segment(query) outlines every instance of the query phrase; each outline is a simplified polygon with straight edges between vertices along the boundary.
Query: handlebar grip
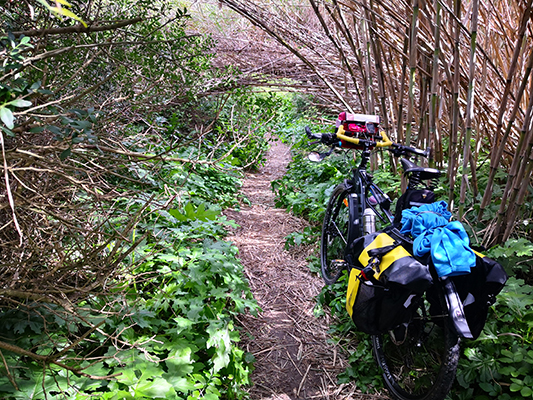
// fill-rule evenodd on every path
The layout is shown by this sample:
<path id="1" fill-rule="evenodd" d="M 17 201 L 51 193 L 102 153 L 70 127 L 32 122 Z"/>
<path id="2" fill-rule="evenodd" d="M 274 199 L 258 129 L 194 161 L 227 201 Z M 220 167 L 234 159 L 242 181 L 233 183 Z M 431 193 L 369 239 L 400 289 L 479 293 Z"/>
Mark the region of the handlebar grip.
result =
<path id="1" fill-rule="evenodd" d="M 384 131 L 380 131 L 380 133 L 382 141 L 377 143 L 377 147 L 388 147 L 392 146 L 393 143 L 388 137 Z"/>
<path id="2" fill-rule="evenodd" d="M 428 158 L 430 153 L 430 147 L 429 147 L 425 150 L 409 147 L 409 151 L 416 155 L 422 156 L 426 158 Z"/>
<path id="3" fill-rule="evenodd" d="M 307 133 L 308 138 L 313 139 L 320 139 L 323 137 L 321 136 L 323 135 L 319 134 L 312 133 L 311 128 L 310 130 L 309 126 L 306 126 L 305 129 L 306 135 Z"/>
<path id="4" fill-rule="evenodd" d="M 390 150 L 394 155 L 398 157 L 398 156 L 407 155 L 408 152 L 417 156 L 421 156 L 427 158 L 429 157 L 431 148 L 429 147 L 425 150 L 418 149 L 413 147 L 396 144 L 393 144 L 392 148 Z"/>

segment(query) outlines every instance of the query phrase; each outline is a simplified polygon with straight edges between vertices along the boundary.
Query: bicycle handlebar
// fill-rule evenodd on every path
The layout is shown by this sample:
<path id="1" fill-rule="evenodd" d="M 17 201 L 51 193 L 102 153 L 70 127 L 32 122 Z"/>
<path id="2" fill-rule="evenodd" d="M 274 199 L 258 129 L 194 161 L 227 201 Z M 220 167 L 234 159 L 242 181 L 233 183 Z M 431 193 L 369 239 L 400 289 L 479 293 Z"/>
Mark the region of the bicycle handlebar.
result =
<path id="1" fill-rule="evenodd" d="M 311 129 L 307 125 L 305 128 L 305 132 L 310 139 L 316 139 L 322 143 L 333 147 L 340 146 L 340 139 L 347 142 L 358 145 L 362 145 L 369 148 L 375 147 L 382 148 L 387 148 L 394 156 L 398 157 L 410 153 L 417 156 L 421 156 L 426 158 L 429 157 L 430 150 L 429 146 L 425 151 L 420 149 L 395 143 L 390 140 L 384 131 L 380 131 L 380 136 L 375 136 L 376 139 L 380 139 L 382 141 L 372 141 L 372 140 L 356 138 L 345 135 L 344 127 L 341 124 L 335 134 L 330 134 L 312 133 Z"/>
<path id="2" fill-rule="evenodd" d="M 380 147 L 389 147 L 393 145 L 393 142 L 389 139 L 384 131 L 380 132 L 382 142 L 376 142 L 364 139 L 355 138 L 344 135 L 345 131 L 342 125 L 338 129 L 336 135 L 337 139 L 338 138 L 346 141 L 357 145 L 362 144 L 372 148 L 373 146 Z"/>

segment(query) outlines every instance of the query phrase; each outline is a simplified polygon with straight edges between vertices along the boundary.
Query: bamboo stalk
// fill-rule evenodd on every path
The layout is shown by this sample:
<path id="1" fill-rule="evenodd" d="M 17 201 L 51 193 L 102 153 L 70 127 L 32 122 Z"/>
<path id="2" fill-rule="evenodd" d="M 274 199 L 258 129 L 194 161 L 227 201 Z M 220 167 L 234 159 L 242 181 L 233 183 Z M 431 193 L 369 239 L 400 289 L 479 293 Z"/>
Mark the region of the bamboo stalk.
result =
<path id="1" fill-rule="evenodd" d="M 459 93 L 460 71 L 459 53 L 460 35 L 460 29 L 458 19 L 460 18 L 461 10 L 461 0 L 454 0 L 454 11 L 457 18 L 453 20 L 454 38 L 453 56 L 454 60 L 453 66 L 452 101 L 452 118 L 449 145 L 449 161 L 448 176 L 450 181 L 449 204 L 450 209 L 453 209 L 454 204 L 455 175 L 455 170 L 458 156 L 456 152 L 458 140 L 459 118 Z"/>
<path id="2" fill-rule="evenodd" d="M 437 148 L 436 144 L 438 135 L 437 127 L 436 123 L 437 107 L 439 99 L 438 97 L 439 79 L 439 68 L 440 46 L 441 9 L 440 3 L 438 0 L 434 0 L 435 15 L 434 32 L 435 43 L 434 47 L 432 71 L 431 86 L 431 101 L 429 113 L 429 125 L 430 147 L 436 150 Z"/>
<path id="3" fill-rule="evenodd" d="M 508 136 L 504 135 L 500 142 L 499 138 L 503 125 L 503 119 L 504 115 L 507 110 L 507 104 L 511 90 L 511 86 L 514 79 L 516 70 L 518 65 L 518 58 L 521 52 L 525 33 L 530 17 L 532 0 L 528 0 L 526 8 L 523 15 L 515 44 L 512 61 L 506 79 L 504 92 L 501 98 L 500 108 L 497 120 L 497 125 L 493 143 L 493 151 L 491 154 L 491 162 L 489 175 L 484 195 L 482 199 L 478 216 L 478 220 L 481 220 L 485 209 L 492 198 L 493 183 L 503 152 Z M 520 101 L 516 99 L 516 104 Z"/>
<path id="4" fill-rule="evenodd" d="M 382 127 L 388 134 L 389 128 L 389 122 L 386 104 L 385 81 L 382 58 L 380 50 L 381 48 L 381 44 L 379 36 L 375 34 L 377 30 L 377 25 L 374 11 L 370 13 L 371 29 L 370 31 L 373 39 L 372 41 L 372 49 L 374 56 L 378 86 L 378 90 L 380 101 L 381 115 L 383 119 Z M 373 0 L 370 0 L 370 10 L 374 10 L 374 4 Z"/>
<path id="5" fill-rule="evenodd" d="M 427 77 L 430 74 L 420 74 L 420 85 L 418 107 L 419 116 L 418 133 L 416 144 L 418 148 L 426 148 L 428 141 L 429 137 L 428 122 L 428 110 L 429 106 L 428 99 L 428 88 L 430 83 Z M 425 70 L 430 68 L 426 58 L 422 57 L 420 69 L 421 67 Z"/>
<path id="6" fill-rule="evenodd" d="M 361 28 L 365 43 L 365 57 L 366 61 L 364 65 L 366 69 L 366 77 L 367 79 L 365 83 L 366 87 L 366 103 L 367 109 L 370 114 L 375 114 L 374 96 L 373 85 L 372 73 L 371 64 L 372 66 L 370 44 L 371 40 L 368 25 L 366 18 L 361 18 Z"/>
<path id="7" fill-rule="evenodd" d="M 406 145 L 410 146 L 412 131 L 412 122 L 415 104 L 414 91 L 417 62 L 417 49 L 418 27 L 418 23 L 419 5 L 418 0 L 413 0 L 412 19 L 411 23 L 410 38 L 409 67 L 409 83 L 408 96 L 409 98 L 407 115 L 405 141 Z"/>
<path id="8" fill-rule="evenodd" d="M 469 72 L 469 79 L 467 99 L 466 124 L 466 130 L 463 151 L 463 168 L 460 192 L 459 219 L 463 219 L 466 199 L 466 192 L 468 184 L 469 165 L 470 161 L 471 151 L 472 122 L 474 118 L 473 114 L 474 110 L 475 82 L 476 50 L 476 45 L 478 18 L 478 10 L 479 4 L 478 0 L 473 0 L 473 7 L 471 19 L 472 28 L 471 29 L 470 55 Z"/>
<path id="9" fill-rule="evenodd" d="M 529 127 L 532 118 L 533 106 L 533 80 L 530 80 L 529 97 L 529 102 L 524 122 L 522 126 L 520 138 L 516 150 L 516 155 L 513 160 L 509 173 L 506 186 L 503 192 L 495 228 L 493 239 L 497 239 L 503 230 L 507 231 L 505 224 L 511 227 L 514 223 L 514 218 L 506 221 L 505 217 L 510 214 L 516 217 L 516 213 L 514 213 L 515 202 L 518 190 L 522 186 L 529 186 L 524 184 L 524 177 L 526 163 L 524 159 L 530 153 L 533 146 L 533 132 Z M 507 200 L 509 199 L 509 206 L 506 211 Z"/>
<path id="10" fill-rule="evenodd" d="M 403 108 L 405 87 L 406 76 L 408 59 L 403 57 L 401 76 L 400 81 L 401 79 L 400 97 L 398 102 L 399 104 L 398 112 L 397 131 L 398 140 L 402 143 L 405 142 L 404 135 L 404 112 Z M 404 39 L 404 45 L 403 52 L 406 53 L 409 45 L 409 34 L 407 33 Z"/>
<path id="11" fill-rule="evenodd" d="M 336 25 L 338 29 L 348 43 L 349 47 L 352 51 L 353 56 L 355 56 L 359 66 L 361 65 L 357 50 L 354 39 L 347 24 L 346 19 L 338 4 L 336 0 L 333 1 L 335 9 L 338 15 L 338 18 L 335 18 L 334 14 L 329 8 L 326 3 L 325 6 Z M 363 104 L 363 99 L 357 78 L 357 77 L 353 69 L 350 71 L 352 76 L 352 80 L 359 102 L 362 107 Z"/>
<path id="12" fill-rule="evenodd" d="M 524 199 L 526 194 L 528 190 L 529 185 L 522 184 L 515 186 L 516 197 L 516 201 L 511 202 L 511 210 L 508 216 L 506 229 L 503 236 L 502 241 L 504 242 L 508 240 L 510 236 L 514 226 L 519 210 L 524 203 Z M 533 170 L 533 148 L 531 145 L 528 147 L 529 153 L 529 157 L 528 161 L 522 164 L 524 168 L 524 173 L 518 176 L 521 176 L 529 182 L 531 178 Z"/>

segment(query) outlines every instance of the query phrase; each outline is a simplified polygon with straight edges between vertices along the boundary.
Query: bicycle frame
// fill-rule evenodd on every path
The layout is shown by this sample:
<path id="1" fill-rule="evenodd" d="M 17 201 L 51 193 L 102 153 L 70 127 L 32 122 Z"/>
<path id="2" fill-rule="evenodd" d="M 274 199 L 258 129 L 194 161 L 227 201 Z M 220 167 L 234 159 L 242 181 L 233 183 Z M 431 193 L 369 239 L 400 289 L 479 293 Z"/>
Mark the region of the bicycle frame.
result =
<path id="1" fill-rule="evenodd" d="M 354 214 L 353 218 L 354 226 L 361 227 L 361 222 L 365 208 L 370 208 L 378 217 L 381 221 L 387 224 L 392 222 L 394 218 L 390 208 L 390 199 L 379 187 L 372 182 L 372 178 L 367 171 L 367 167 L 371 153 L 369 149 L 365 149 L 362 153 L 361 161 L 358 167 L 352 170 L 353 176 L 351 180 L 346 180 L 345 182 L 353 195 L 353 206 Z M 371 201 L 373 197 L 375 202 Z"/>

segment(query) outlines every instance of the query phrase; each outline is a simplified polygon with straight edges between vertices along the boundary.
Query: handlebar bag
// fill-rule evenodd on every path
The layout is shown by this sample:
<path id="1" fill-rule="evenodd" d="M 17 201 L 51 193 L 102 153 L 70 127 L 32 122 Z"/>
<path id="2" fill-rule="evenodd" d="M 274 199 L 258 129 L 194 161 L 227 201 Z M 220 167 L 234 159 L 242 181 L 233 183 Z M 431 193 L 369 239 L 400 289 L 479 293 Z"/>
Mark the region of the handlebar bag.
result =
<path id="1" fill-rule="evenodd" d="M 421 263 L 413 257 L 401 240 L 393 235 L 391 231 L 381 231 L 356 239 L 350 247 L 355 265 L 350 270 L 346 302 L 346 309 L 359 330 L 371 334 L 381 334 L 393 329 L 401 324 L 410 322 L 414 311 L 418 306 L 422 294 L 433 282 L 428 266 Z M 386 252 L 378 256 L 379 262 L 375 264 L 376 259 L 370 255 L 380 252 L 380 248 Z M 372 265 L 371 270 L 368 263 Z"/>
<path id="2" fill-rule="evenodd" d="M 353 114 L 341 112 L 336 123 L 336 129 L 341 125 L 342 125 L 347 136 L 361 139 L 374 140 L 372 136 L 379 131 L 379 117 L 371 115 Z M 352 143 L 341 139 L 342 147 L 344 148 L 363 149 L 363 146 Z"/>

